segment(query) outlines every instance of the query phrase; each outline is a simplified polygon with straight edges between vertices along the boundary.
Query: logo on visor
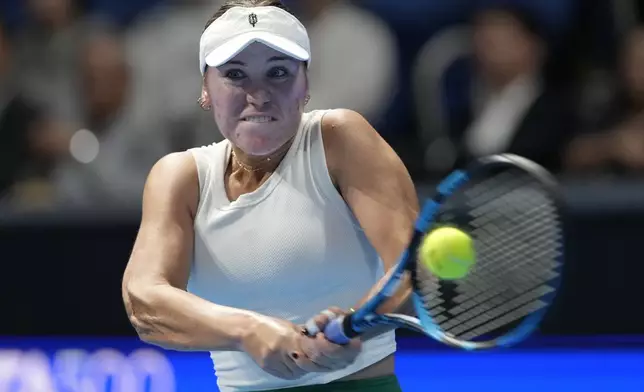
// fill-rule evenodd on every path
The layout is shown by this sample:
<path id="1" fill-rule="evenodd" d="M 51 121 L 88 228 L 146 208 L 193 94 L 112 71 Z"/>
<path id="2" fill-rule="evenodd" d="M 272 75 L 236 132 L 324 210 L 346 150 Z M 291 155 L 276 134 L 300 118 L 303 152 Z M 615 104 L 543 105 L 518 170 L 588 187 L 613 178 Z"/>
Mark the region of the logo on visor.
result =
<path id="1" fill-rule="evenodd" d="M 248 18 L 249 23 L 250 23 L 254 28 L 257 23 L 258 21 L 257 15 L 253 13 L 251 13 Z"/>

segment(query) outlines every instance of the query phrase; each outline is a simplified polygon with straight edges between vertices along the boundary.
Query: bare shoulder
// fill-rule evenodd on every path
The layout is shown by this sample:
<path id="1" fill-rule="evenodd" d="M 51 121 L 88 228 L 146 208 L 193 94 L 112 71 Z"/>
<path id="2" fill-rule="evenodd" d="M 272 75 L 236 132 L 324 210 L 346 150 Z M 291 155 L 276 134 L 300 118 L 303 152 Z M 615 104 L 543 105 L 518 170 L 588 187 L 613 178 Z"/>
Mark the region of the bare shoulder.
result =
<path id="1" fill-rule="evenodd" d="M 321 126 L 327 164 L 329 172 L 334 180 L 346 169 L 355 165 L 366 170 L 378 170 L 387 165 L 399 166 L 401 163 L 398 156 L 368 121 L 360 113 L 346 109 L 337 109 L 327 112 L 323 117 Z"/>
<path id="2" fill-rule="evenodd" d="M 380 138 L 377 132 L 365 118 L 359 113 L 355 111 L 347 109 L 335 109 L 327 112 L 322 119 L 322 131 L 326 146 L 328 141 L 329 147 L 340 147 L 345 146 L 345 142 L 351 140 L 366 140 L 372 138 Z"/>
<path id="3" fill-rule="evenodd" d="M 169 154 L 161 158 L 152 168 L 148 176 L 144 190 L 143 201 L 144 219 L 146 210 L 150 208 L 156 209 L 162 206 L 166 206 L 173 205 L 177 207 L 182 206 L 189 209 L 190 214 L 194 217 L 197 208 L 199 196 L 199 181 L 198 177 L 197 166 L 191 152 L 186 151 Z"/>

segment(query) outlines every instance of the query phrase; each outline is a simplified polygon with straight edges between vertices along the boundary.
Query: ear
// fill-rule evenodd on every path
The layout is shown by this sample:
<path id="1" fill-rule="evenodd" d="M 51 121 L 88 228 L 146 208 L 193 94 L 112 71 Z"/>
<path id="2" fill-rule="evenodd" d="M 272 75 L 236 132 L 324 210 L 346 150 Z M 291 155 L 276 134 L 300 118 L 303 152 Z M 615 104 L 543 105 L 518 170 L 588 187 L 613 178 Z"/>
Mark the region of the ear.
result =
<path id="1" fill-rule="evenodd" d="M 212 108 L 212 104 L 207 88 L 206 84 L 204 79 L 204 81 L 201 91 L 200 98 L 198 99 L 198 103 L 202 110 L 207 111 L 208 111 Z"/>
<path id="2" fill-rule="evenodd" d="M 211 103 L 210 98 L 205 81 L 204 82 L 202 85 L 201 93 L 200 98 L 200 102 L 204 104 L 205 105 L 210 105 Z"/>
<path id="3" fill-rule="evenodd" d="M 309 84 L 308 69 L 309 68 L 304 65 L 303 64 L 304 81 L 305 85 L 304 92 L 302 99 L 303 106 L 307 105 L 310 99 L 310 91 Z"/>
<path id="4" fill-rule="evenodd" d="M 305 96 L 306 96 L 310 95 L 310 91 L 309 74 L 309 69 L 307 65 L 303 63 L 302 68 L 303 68 L 305 85 Z"/>

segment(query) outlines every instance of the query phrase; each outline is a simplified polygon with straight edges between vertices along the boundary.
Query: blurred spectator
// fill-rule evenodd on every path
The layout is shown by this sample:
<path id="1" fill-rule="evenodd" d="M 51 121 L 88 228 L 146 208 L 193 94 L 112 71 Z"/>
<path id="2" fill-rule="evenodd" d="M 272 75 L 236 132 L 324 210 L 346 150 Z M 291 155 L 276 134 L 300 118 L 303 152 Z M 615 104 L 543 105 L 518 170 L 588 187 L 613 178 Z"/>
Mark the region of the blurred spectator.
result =
<path id="1" fill-rule="evenodd" d="M 307 27 L 311 42 L 312 60 L 309 75 L 311 98 L 307 110 L 342 107 L 355 110 L 376 123 L 385 113 L 397 88 L 398 72 L 398 52 L 395 37 L 387 24 L 374 14 L 354 5 L 351 1 L 339 0 L 295 0 L 286 3 L 300 18 Z"/>
<path id="2" fill-rule="evenodd" d="M 610 103 L 599 120 L 587 130 L 587 134 L 578 136 L 571 144 L 567 154 L 567 166 L 570 171 L 575 172 L 588 171 L 592 173 L 603 171 L 610 171 L 620 173 L 642 173 L 644 169 L 644 26 L 632 30 L 626 38 L 622 48 L 618 70 L 619 87 L 614 99 Z"/>
<path id="3" fill-rule="evenodd" d="M 88 34 L 80 48 L 79 68 L 80 86 L 78 101 L 81 112 L 76 122 L 78 129 L 68 141 L 68 151 L 56 171 L 54 179 L 60 203 L 83 207 L 105 206 L 114 205 L 127 208 L 139 206 L 145 179 L 154 162 L 171 150 L 168 138 L 163 129 L 160 118 L 136 111 L 131 90 L 132 77 L 121 36 L 110 30 L 102 29 Z"/>
<path id="4" fill-rule="evenodd" d="M 447 170 L 454 165 L 460 165 L 473 157 L 506 152 L 518 154 L 536 161 L 554 171 L 559 171 L 561 163 L 561 152 L 574 126 L 572 103 L 564 93 L 548 83 L 544 76 L 544 68 L 548 58 L 548 46 L 545 33 L 530 13 L 519 7 L 504 5 L 480 9 L 473 19 L 471 48 L 473 60 L 463 71 L 472 75 L 461 75 L 461 81 L 451 87 L 458 89 L 466 85 L 463 102 L 458 105 L 448 105 L 444 109 L 449 120 L 442 131 L 454 147 L 455 151 L 448 168 L 444 162 L 432 162 L 431 157 L 427 160 L 430 164 L 435 163 L 440 170 Z M 428 145 L 428 155 L 445 156 L 438 153 L 445 150 L 447 145 Z M 420 60 L 419 68 L 434 59 L 428 56 Z M 418 107 L 425 106 L 422 101 Z"/>
<path id="5" fill-rule="evenodd" d="M 0 23 L 0 148 L 0 195 L 4 196 L 16 182 L 21 170 L 28 160 L 29 149 L 28 142 L 28 135 L 34 124 L 34 109 L 27 105 L 22 98 L 17 95 L 16 86 L 14 86 L 12 52 L 4 26 Z"/>
<path id="6" fill-rule="evenodd" d="M 42 186 L 42 179 L 46 177 L 51 166 L 53 158 L 52 150 L 55 145 L 52 140 L 46 141 L 47 130 L 53 127 L 53 123 L 49 121 L 38 107 L 25 98 L 15 77 L 17 69 L 13 48 L 8 39 L 5 28 L 0 21 L 0 197 L 0 204 L 10 204 L 14 206 L 38 203 L 47 196 L 47 188 Z"/>
<path id="7" fill-rule="evenodd" d="M 75 63 L 77 52 L 84 30 L 81 11 L 77 6 L 79 0 L 26 0 L 28 18 L 26 24 L 16 38 L 16 49 L 20 71 L 18 75 L 27 98 L 37 103 L 57 117 L 65 121 L 70 120 L 74 115 L 73 85 L 76 78 L 77 70 Z"/>
<path id="8" fill-rule="evenodd" d="M 203 111 L 196 103 L 201 92 L 202 82 L 198 61 L 198 44 L 206 22 L 224 1 L 220 0 L 166 0 L 146 12 L 127 30 L 126 39 L 128 59 L 132 67 L 132 92 L 136 98 L 133 103 L 137 112 L 156 117 L 164 116 L 163 123 L 167 133 L 172 134 L 172 150 L 181 150 L 218 141 L 223 139 L 213 124 L 211 114 Z"/>
<path id="9" fill-rule="evenodd" d="M 475 116 L 463 135 L 465 156 L 479 156 L 504 152 L 512 152 L 534 160 L 554 171 L 560 170 L 561 154 L 568 138 L 574 129 L 573 106 L 566 94 L 549 85 L 544 78 L 544 67 L 548 59 L 548 50 L 546 36 L 531 15 L 523 10 L 510 8 L 492 8 L 478 13 L 474 22 L 474 50 L 478 67 L 479 85 L 473 103 Z"/>

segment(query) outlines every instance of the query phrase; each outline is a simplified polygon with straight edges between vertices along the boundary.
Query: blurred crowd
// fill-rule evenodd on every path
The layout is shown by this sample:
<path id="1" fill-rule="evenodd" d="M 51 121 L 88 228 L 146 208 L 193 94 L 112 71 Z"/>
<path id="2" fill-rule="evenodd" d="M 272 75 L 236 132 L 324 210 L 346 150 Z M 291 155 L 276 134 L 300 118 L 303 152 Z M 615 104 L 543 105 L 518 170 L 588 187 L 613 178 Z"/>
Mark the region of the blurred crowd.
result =
<path id="1" fill-rule="evenodd" d="M 311 94 L 308 110 L 343 107 L 360 111 L 397 150 L 416 179 L 437 178 L 472 157 L 509 151 L 531 158 L 560 175 L 600 177 L 636 176 L 644 172 L 644 32 L 641 2 L 562 0 L 449 1 L 409 0 L 285 0 L 308 28 L 312 43 Z M 153 163 L 167 153 L 222 140 L 210 113 L 201 111 L 197 103 L 202 82 L 198 67 L 198 40 L 206 22 L 224 0 L 12 0 L 0 5 L 0 205 L 13 209 L 139 207 L 144 181 Z"/>

